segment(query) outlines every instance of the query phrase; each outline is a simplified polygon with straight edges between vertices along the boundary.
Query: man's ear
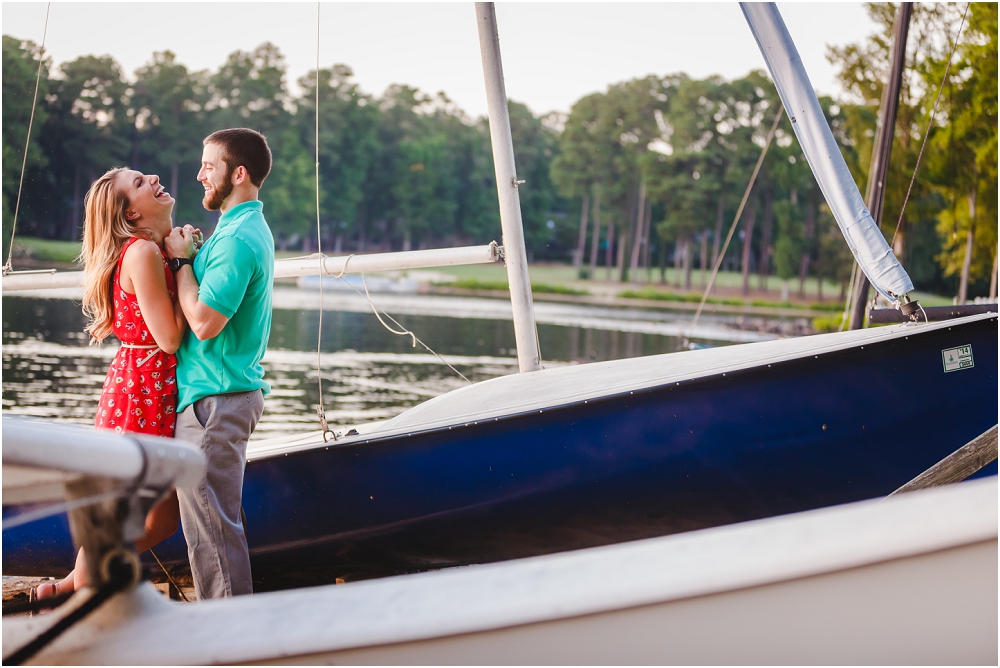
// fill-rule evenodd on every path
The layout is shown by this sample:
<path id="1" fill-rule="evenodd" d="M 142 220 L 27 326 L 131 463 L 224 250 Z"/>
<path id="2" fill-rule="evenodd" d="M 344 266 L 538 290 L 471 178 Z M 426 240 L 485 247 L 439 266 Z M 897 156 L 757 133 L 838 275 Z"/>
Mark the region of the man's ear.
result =
<path id="1" fill-rule="evenodd" d="M 248 180 L 248 172 L 245 167 L 241 165 L 233 171 L 232 181 L 233 185 L 239 185 Z"/>

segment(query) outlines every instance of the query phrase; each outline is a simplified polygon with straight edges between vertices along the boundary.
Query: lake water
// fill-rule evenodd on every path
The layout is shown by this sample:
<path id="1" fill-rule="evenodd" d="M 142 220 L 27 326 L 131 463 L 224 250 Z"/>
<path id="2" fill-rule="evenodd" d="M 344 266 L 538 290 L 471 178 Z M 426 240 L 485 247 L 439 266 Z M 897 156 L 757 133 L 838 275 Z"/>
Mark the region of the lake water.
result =
<path id="1" fill-rule="evenodd" d="M 393 335 L 380 324 L 367 302 L 355 295 L 325 295 L 321 365 L 324 402 L 330 424 L 339 427 L 386 419 L 426 400 L 465 385 L 466 381 L 422 347 L 412 348 L 410 336 Z M 101 346 L 89 346 L 78 300 L 3 296 L 3 381 L 2 398 L 3 412 L 91 425 L 104 376 L 118 344 L 110 340 Z M 372 297 L 381 307 L 473 382 L 518 372 L 509 301 L 423 295 L 385 295 Z M 536 302 L 538 333 L 545 367 L 674 352 L 683 348 L 678 316 L 660 313 Z M 263 365 L 272 388 L 254 439 L 319 430 L 315 409 L 318 403 L 317 366 L 318 293 L 290 288 L 276 289 L 271 334 Z M 729 327 L 726 320 L 708 317 L 695 342 L 708 346 L 772 337 Z"/>

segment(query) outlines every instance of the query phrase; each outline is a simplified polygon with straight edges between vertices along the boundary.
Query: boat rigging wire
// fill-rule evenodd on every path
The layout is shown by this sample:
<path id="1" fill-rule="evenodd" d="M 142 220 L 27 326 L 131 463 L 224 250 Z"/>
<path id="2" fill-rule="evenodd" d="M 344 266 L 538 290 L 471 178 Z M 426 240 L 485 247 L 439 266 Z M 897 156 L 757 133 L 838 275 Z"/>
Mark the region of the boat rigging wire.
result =
<path id="1" fill-rule="evenodd" d="M 12 225 L 11 239 L 7 257 L 2 272 L 3 277 L 11 272 L 12 255 L 14 242 L 16 235 L 16 227 L 27 159 L 33 122 L 37 104 L 37 99 L 40 83 L 40 77 L 44 60 L 44 49 L 47 33 L 47 26 L 51 5 L 51 1 L 47 5 L 41 44 L 38 54 L 38 66 L 36 76 L 36 81 L 30 114 L 24 152 L 22 158 L 22 163 Z"/>
<path id="2" fill-rule="evenodd" d="M 727 250 L 753 187 L 763 162 L 784 112 L 784 108 L 779 101 L 779 107 L 758 159 L 722 248 L 719 253 L 711 275 L 693 319 L 690 325 L 692 329 L 696 326 L 708 297 L 711 291 Z"/>
<path id="3" fill-rule="evenodd" d="M 321 3 L 317 1 L 316 46 L 315 94 L 315 134 L 314 138 L 315 152 L 315 197 L 317 241 L 320 269 L 320 305 L 318 317 L 317 352 L 317 378 L 319 402 L 317 406 L 317 413 L 321 426 L 324 442 L 328 442 L 328 435 L 332 433 L 329 428 L 325 413 L 322 382 L 321 359 L 322 332 L 324 304 L 323 267 L 325 257 L 322 251 L 322 234 L 321 229 L 320 206 L 319 120 L 320 84 L 320 21 Z"/>
<path id="4" fill-rule="evenodd" d="M 315 110 L 315 184 L 317 243 L 319 266 L 319 286 L 320 296 L 317 347 L 317 379 L 319 398 L 317 413 L 321 426 L 324 442 L 328 442 L 330 436 L 337 441 L 338 433 L 330 429 L 326 418 L 323 394 L 321 361 L 322 331 L 324 304 L 324 279 L 327 274 L 324 265 L 326 258 L 322 250 L 322 239 L 320 209 L 319 137 L 320 71 L 320 17 L 321 5 L 318 1 L 317 6 L 316 51 Z M 350 260 L 355 255 L 351 254 L 348 258 L 339 274 L 329 274 L 336 278 L 342 280 L 358 294 L 367 300 L 377 318 L 386 330 L 397 335 L 410 335 L 413 348 L 418 343 L 469 384 L 473 382 L 416 336 L 413 332 L 404 327 L 390 315 L 384 312 L 380 315 L 379 310 L 371 299 L 363 272 L 361 276 L 364 289 L 364 295 L 343 278 Z M 383 320 L 382 314 L 400 329 L 395 331 Z"/>
<path id="5" fill-rule="evenodd" d="M 971 3 L 967 2 L 966 7 L 951 50 L 944 75 L 937 94 L 924 135 L 910 182 L 902 205 L 896 227 L 889 245 L 893 248 L 915 180 L 930 131 L 934 124 L 934 117 L 943 92 L 943 88 L 948 79 L 954 55 L 957 48 Z"/>

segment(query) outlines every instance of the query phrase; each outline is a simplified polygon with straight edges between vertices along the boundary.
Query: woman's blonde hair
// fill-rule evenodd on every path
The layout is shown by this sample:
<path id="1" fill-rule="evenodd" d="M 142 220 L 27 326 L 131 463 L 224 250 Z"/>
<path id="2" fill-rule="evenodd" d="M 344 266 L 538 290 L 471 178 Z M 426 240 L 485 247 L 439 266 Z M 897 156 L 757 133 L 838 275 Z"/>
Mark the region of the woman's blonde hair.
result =
<path id="1" fill-rule="evenodd" d="M 85 220 L 81 258 L 86 274 L 84 284 L 83 313 L 91 319 L 85 330 L 91 337 L 91 343 L 99 343 L 112 333 L 112 324 L 114 320 L 114 302 L 113 287 L 114 275 L 123 246 L 138 230 L 127 218 L 126 213 L 130 204 L 127 194 L 117 187 L 117 176 L 127 168 L 121 167 L 109 170 L 92 184 L 84 198 Z"/>

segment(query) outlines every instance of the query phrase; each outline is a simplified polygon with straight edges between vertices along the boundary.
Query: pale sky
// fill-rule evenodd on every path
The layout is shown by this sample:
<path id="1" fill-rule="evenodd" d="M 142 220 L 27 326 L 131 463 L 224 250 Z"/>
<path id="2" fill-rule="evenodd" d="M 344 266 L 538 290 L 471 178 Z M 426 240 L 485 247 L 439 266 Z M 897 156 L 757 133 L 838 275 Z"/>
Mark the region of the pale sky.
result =
<path id="1" fill-rule="evenodd" d="M 497 17 L 508 98 L 527 104 L 536 113 L 567 110 L 581 96 L 605 89 L 609 84 L 649 74 L 661 75 L 683 71 L 698 79 L 715 73 L 733 79 L 756 68 L 767 69 L 737 3 L 558 3 L 497 3 Z M 192 70 L 218 68 L 231 51 L 251 49 L 267 40 L 275 43 L 287 59 L 289 85 L 316 65 L 316 3 L 89 3 L 52 3 L 45 49 L 57 64 L 85 54 L 114 56 L 129 76 L 157 51 L 171 50 Z M 344 62 L 352 67 L 362 90 L 380 95 L 390 83 L 404 83 L 433 94 L 441 90 L 472 116 L 485 114 L 486 105 L 473 4 L 463 3 L 322 3 L 319 52 L 321 68 Z M 826 46 L 863 41 L 876 30 L 860 3 L 777 3 L 815 88 L 822 94 L 839 94 L 834 68 L 825 60 Z M 45 2 L 2 3 L 2 33 L 41 42 L 46 7 Z"/>

